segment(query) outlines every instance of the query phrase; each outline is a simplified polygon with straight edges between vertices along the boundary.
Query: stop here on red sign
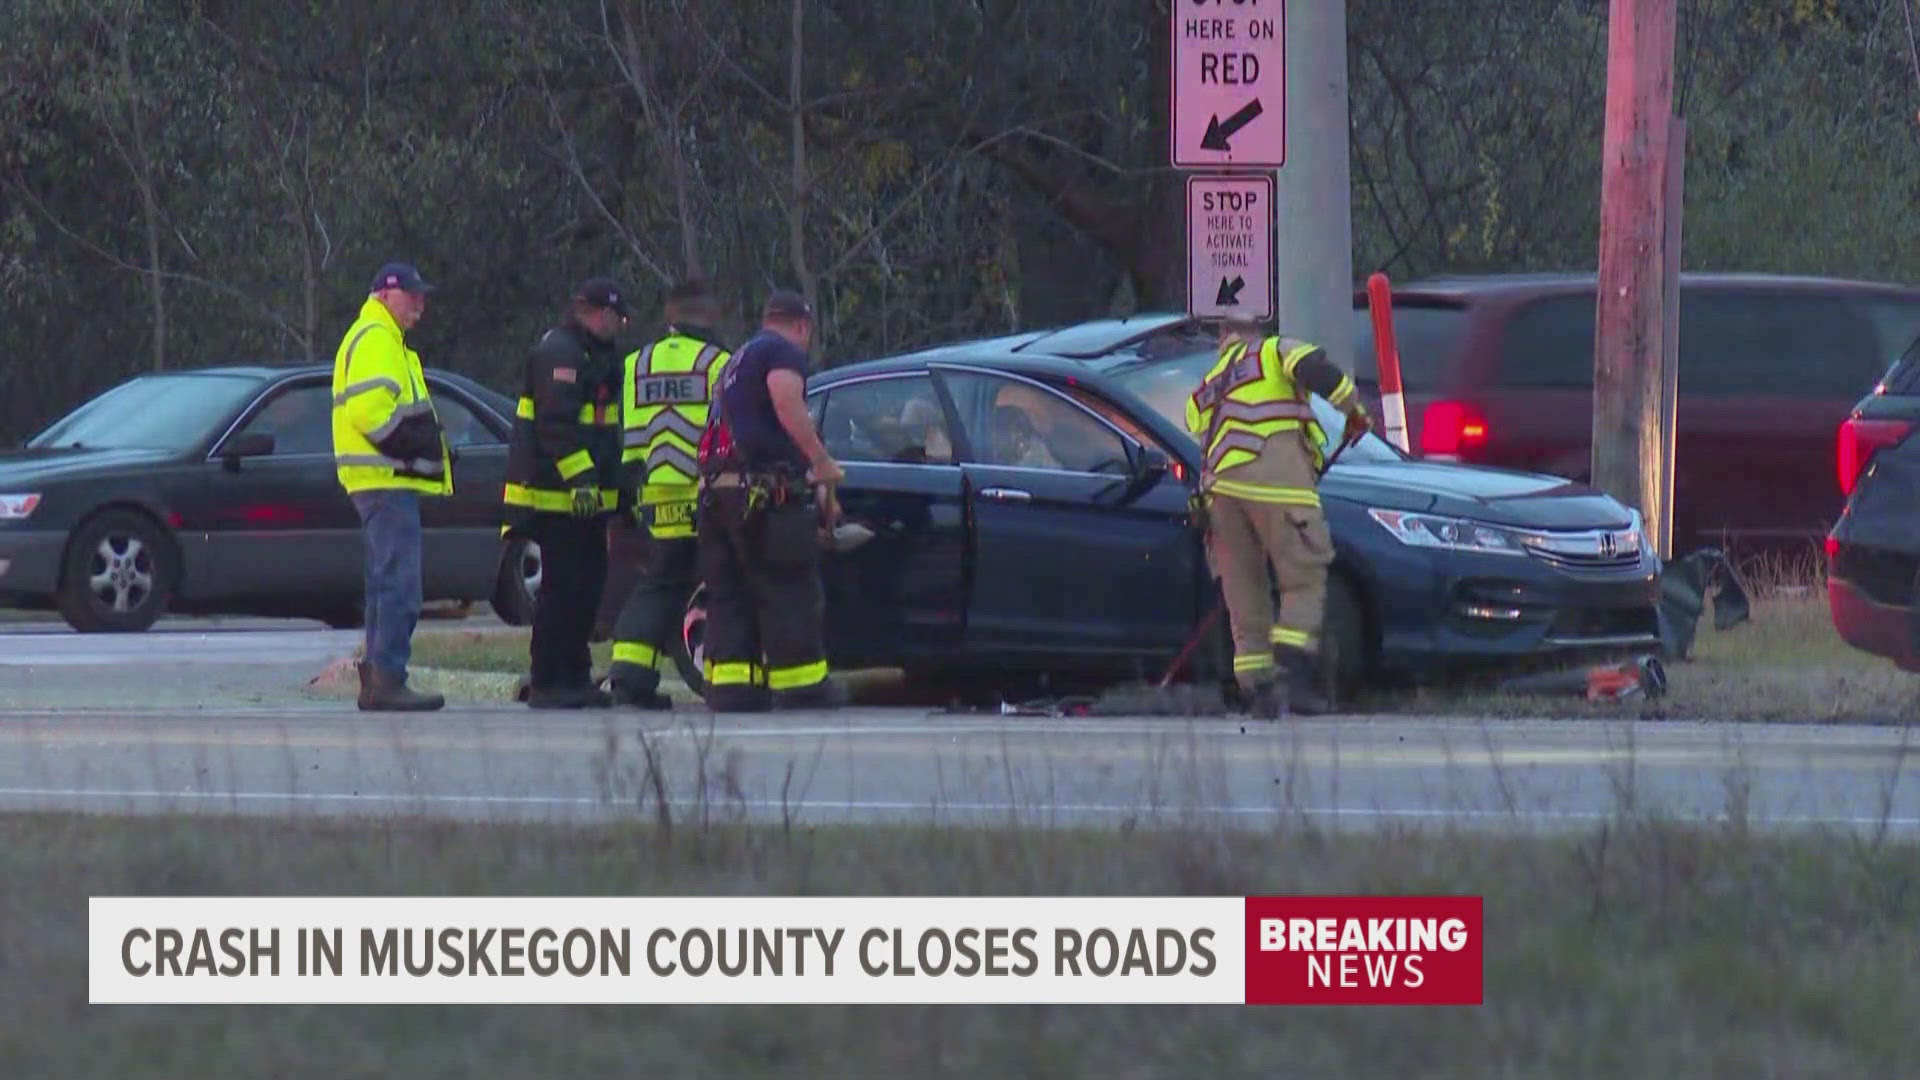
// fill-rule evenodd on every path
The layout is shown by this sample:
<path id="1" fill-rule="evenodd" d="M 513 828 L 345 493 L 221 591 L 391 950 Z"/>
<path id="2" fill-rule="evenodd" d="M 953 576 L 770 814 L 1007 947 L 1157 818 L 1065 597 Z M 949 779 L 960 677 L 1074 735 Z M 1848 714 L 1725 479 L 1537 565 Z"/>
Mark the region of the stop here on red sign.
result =
<path id="1" fill-rule="evenodd" d="M 1481 897 L 1293 897 L 1249 897 L 1246 901 L 1246 1003 L 1266 1005 L 1481 1005 L 1484 999 Z"/>

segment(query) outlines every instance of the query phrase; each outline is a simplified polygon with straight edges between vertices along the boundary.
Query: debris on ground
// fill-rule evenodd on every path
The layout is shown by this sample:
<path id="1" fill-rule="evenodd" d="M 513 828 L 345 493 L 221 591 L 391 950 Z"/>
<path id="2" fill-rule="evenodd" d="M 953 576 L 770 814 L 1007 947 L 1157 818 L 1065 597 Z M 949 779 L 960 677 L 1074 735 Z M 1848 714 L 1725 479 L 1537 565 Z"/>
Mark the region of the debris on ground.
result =
<path id="1" fill-rule="evenodd" d="M 1749 619 L 1751 613 L 1749 599 L 1735 577 L 1726 554 L 1722 550 L 1709 548 L 1692 552 L 1680 559 L 1666 562 L 1661 575 L 1661 597 L 1657 606 L 1659 633 L 1666 657 L 1682 660 L 1690 658 L 1699 619 L 1710 597 L 1713 605 L 1715 630 L 1723 632 Z"/>
<path id="2" fill-rule="evenodd" d="M 1646 655 L 1622 663 L 1594 665 L 1580 668 L 1519 676 L 1502 682 L 1499 687 L 1502 692 L 1516 694 L 1578 695 L 1590 702 L 1615 702 L 1639 698 L 1652 701 L 1665 695 L 1668 678 L 1658 657 Z"/>

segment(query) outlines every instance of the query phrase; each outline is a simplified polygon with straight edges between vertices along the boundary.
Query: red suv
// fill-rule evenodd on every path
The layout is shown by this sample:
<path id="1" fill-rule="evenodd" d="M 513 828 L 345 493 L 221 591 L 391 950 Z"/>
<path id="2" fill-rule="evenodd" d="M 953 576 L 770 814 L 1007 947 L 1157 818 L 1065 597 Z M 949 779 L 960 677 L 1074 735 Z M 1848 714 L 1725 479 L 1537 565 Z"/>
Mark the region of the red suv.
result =
<path id="1" fill-rule="evenodd" d="M 1680 288 L 1674 544 L 1676 554 L 1706 546 L 1743 550 L 1819 542 L 1843 508 L 1836 482 L 1836 432 L 1850 410 L 1920 332 L 1920 290 L 1870 282 L 1747 274 L 1683 273 Z M 1434 277 L 1393 290 L 1394 328 L 1402 368 L 1410 446 L 1416 455 L 1589 479 L 1595 337 L 1595 274 Z M 1354 376 L 1378 403 L 1374 337 L 1364 291 L 1356 294 Z"/>

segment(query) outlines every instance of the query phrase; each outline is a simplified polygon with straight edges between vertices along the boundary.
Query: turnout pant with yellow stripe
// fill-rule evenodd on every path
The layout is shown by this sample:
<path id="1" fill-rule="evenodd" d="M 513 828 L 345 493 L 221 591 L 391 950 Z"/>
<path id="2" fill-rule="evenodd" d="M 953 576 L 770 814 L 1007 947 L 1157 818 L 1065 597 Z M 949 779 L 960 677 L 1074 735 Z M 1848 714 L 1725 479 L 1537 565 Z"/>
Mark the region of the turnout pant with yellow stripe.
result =
<path id="1" fill-rule="evenodd" d="M 1276 677 L 1276 664 L 1289 649 L 1311 656 L 1318 653 L 1327 591 L 1327 575 L 1335 550 L 1315 489 L 1313 472 L 1304 452 L 1286 445 L 1282 437 L 1271 441 L 1260 458 L 1213 481 L 1208 506 L 1210 556 L 1228 607 L 1234 644 L 1234 669 L 1237 683 L 1248 691 Z M 1279 611 L 1276 619 L 1268 575 L 1269 564 L 1279 593 Z"/>
<path id="2" fill-rule="evenodd" d="M 686 604 L 700 573 L 698 543 L 692 536 L 669 538 L 650 536 L 643 569 L 624 602 L 615 625 L 610 680 L 629 692 L 643 697 L 658 690 L 661 672 L 668 669 L 671 654 L 679 641 Z"/>
<path id="3" fill-rule="evenodd" d="M 773 707 L 803 707 L 827 703 L 827 666 L 824 645 L 824 596 L 819 574 L 818 507 L 803 485 L 780 500 L 753 496 L 742 486 L 710 486 L 701 491 L 698 514 L 699 563 L 707 591 L 707 703 L 714 711 L 747 711 Z"/>

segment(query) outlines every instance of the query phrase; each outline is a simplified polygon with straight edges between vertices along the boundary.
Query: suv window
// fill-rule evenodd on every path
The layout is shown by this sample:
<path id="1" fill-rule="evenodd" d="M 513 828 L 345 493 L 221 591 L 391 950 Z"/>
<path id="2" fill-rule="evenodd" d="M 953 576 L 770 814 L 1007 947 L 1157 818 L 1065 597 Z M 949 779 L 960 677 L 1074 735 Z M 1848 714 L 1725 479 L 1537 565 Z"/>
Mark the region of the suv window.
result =
<path id="1" fill-rule="evenodd" d="M 924 375 L 870 379 L 828 389 L 819 416 L 823 442 L 830 454 L 842 462 L 883 462 L 923 464 L 949 464 L 955 459 L 945 417 L 931 377 Z"/>
<path id="2" fill-rule="evenodd" d="M 1393 311 L 1394 340 L 1400 359 L 1403 389 L 1408 392 L 1423 392 L 1437 388 L 1452 370 L 1468 327 L 1469 317 L 1466 309 L 1458 306 L 1430 304 L 1403 304 L 1396 302 Z M 1370 309 L 1363 304 L 1355 310 L 1353 372 L 1355 380 L 1377 382 L 1378 376 L 1374 332 Z"/>
<path id="3" fill-rule="evenodd" d="M 1595 298 L 1591 293 L 1551 297 L 1520 306 L 1503 329 L 1500 362 L 1500 379 L 1502 386 L 1579 388 L 1592 387 L 1595 349 Z"/>
<path id="4" fill-rule="evenodd" d="M 1859 397 L 1870 389 L 1887 365 L 1875 330 L 1842 295 L 1752 290 L 1684 294 L 1680 314 L 1679 389 L 1685 393 L 1731 396 L 1754 395 Z"/>
<path id="5" fill-rule="evenodd" d="M 1679 316 L 1678 386 L 1682 393 L 1717 396 L 1766 395 L 1857 397 L 1865 392 L 1887 365 L 1879 332 L 1847 297 L 1836 294 L 1750 290 L 1708 290 L 1682 289 Z M 1518 309 L 1502 332 L 1500 384 L 1519 387 L 1591 388 L 1595 350 L 1595 300 L 1592 293 L 1536 300 Z"/>
<path id="6" fill-rule="evenodd" d="M 1864 301 L 1879 337 L 1882 355 L 1890 362 L 1900 357 L 1920 333 L 1920 300 L 1900 299 L 1875 296 Z"/>

